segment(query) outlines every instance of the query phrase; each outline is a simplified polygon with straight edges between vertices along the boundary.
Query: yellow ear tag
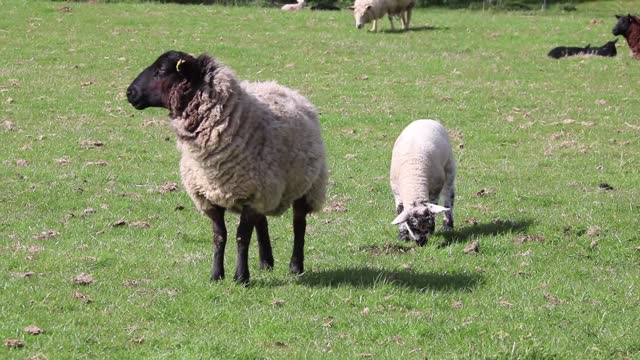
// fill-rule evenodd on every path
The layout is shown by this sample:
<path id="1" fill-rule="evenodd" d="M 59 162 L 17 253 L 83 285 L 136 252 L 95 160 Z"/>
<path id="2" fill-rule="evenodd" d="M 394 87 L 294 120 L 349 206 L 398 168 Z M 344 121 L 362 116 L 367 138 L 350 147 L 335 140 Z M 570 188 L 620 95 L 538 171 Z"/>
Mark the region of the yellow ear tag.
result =
<path id="1" fill-rule="evenodd" d="M 176 65 L 176 69 L 179 73 L 181 71 L 180 68 L 181 64 L 185 63 L 186 61 L 183 59 L 179 59 Z"/>

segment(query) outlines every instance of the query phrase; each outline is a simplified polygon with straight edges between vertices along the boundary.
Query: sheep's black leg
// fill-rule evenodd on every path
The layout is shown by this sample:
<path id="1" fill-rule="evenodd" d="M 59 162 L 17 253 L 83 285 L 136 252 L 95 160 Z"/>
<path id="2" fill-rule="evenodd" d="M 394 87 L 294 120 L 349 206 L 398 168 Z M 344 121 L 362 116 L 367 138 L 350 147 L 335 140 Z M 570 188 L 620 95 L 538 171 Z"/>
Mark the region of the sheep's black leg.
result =
<path id="1" fill-rule="evenodd" d="M 408 225 L 405 223 L 403 223 L 398 225 L 399 229 L 399 237 L 398 235 L 399 240 L 404 241 L 411 241 L 412 239 L 407 227 Z M 402 213 L 404 209 L 403 204 L 398 204 L 396 210 L 398 215 Z"/>
<path id="2" fill-rule="evenodd" d="M 236 236 L 237 248 L 236 270 L 235 271 L 234 280 L 242 284 L 248 284 L 250 276 L 248 265 L 248 253 L 251 236 L 255 225 L 256 215 L 253 210 L 248 207 L 244 207 L 241 214 Z"/>
<path id="3" fill-rule="evenodd" d="M 272 270 L 274 265 L 274 259 L 272 253 L 272 249 L 268 229 L 268 224 L 266 216 L 261 214 L 256 215 L 255 225 L 259 250 L 260 268 L 263 269 Z"/>
<path id="4" fill-rule="evenodd" d="M 205 213 L 212 221 L 213 229 L 213 241 L 214 253 L 212 270 L 211 275 L 211 281 L 224 279 L 224 255 L 227 238 L 227 232 L 224 219 L 225 208 L 214 205 L 213 208 L 206 210 Z"/>
<path id="5" fill-rule="evenodd" d="M 294 238 L 293 251 L 290 264 L 290 271 L 295 274 L 299 275 L 304 272 L 304 249 L 306 225 L 306 216 L 311 210 L 307 203 L 305 197 L 293 201 L 293 224 Z"/>

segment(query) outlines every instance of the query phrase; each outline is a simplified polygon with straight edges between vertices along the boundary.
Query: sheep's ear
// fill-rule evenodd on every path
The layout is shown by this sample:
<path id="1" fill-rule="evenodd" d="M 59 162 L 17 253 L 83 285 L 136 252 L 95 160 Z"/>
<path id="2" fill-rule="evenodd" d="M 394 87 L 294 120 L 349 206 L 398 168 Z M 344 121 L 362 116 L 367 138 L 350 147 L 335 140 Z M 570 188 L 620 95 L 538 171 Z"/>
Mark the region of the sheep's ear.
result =
<path id="1" fill-rule="evenodd" d="M 616 19 L 620 19 L 621 17 L 621 15 L 617 15 L 616 13 L 615 17 Z"/>
<path id="2" fill-rule="evenodd" d="M 368 5 L 366 8 L 366 10 L 370 10 L 372 7 L 372 5 Z"/>
<path id="3" fill-rule="evenodd" d="M 426 206 L 431 213 L 437 214 L 446 211 L 450 210 L 450 209 L 445 207 L 434 204 L 428 203 Z"/>
<path id="4" fill-rule="evenodd" d="M 405 209 L 392 221 L 392 225 L 397 225 L 403 223 L 407 221 L 409 217 L 409 211 Z"/>
<path id="5" fill-rule="evenodd" d="M 200 67 L 195 58 L 187 57 L 184 58 L 180 58 L 176 63 L 176 71 L 180 74 L 189 79 L 193 79 L 199 76 L 200 72 Z"/>

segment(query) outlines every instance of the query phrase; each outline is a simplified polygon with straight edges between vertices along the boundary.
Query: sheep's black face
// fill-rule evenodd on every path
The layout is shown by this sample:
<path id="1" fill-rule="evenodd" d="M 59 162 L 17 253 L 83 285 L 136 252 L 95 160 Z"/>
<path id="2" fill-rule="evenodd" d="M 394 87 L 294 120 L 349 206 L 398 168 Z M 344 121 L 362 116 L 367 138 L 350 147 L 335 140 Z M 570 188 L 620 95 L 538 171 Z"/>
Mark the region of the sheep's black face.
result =
<path id="1" fill-rule="evenodd" d="M 626 35 L 632 22 L 633 22 L 633 18 L 630 14 L 626 16 L 616 15 L 615 16 L 618 20 L 616 24 L 613 28 L 612 31 L 613 35 L 618 36 L 622 36 Z"/>
<path id="2" fill-rule="evenodd" d="M 177 51 L 170 51 L 161 55 L 155 62 L 140 73 L 127 89 L 127 98 L 130 104 L 139 110 L 151 107 L 161 107 L 169 109 L 170 103 L 170 95 L 171 91 L 177 84 L 186 80 L 189 81 L 195 76 L 199 75 L 199 67 L 195 58 L 185 53 Z"/>

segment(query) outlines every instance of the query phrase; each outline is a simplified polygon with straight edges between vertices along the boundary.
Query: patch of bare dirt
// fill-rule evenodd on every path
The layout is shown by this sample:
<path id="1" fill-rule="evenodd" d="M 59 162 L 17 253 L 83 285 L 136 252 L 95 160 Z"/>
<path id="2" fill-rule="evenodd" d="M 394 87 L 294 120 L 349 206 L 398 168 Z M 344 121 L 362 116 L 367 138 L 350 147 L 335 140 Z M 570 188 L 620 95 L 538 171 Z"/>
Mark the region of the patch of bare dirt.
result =
<path id="1" fill-rule="evenodd" d="M 383 246 L 377 245 L 373 245 L 362 247 L 361 250 L 365 251 L 371 255 L 376 256 L 390 255 L 401 254 L 406 254 L 415 251 L 415 248 L 398 244 L 394 244 L 390 242 L 386 242 Z"/>
<path id="2" fill-rule="evenodd" d="M 522 244 L 528 242 L 543 242 L 545 241 L 545 237 L 541 235 L 537 235 L 521 234 L 522 235 L 518 235 L 512 239 L 512 243 L 517 244 Z"/>

